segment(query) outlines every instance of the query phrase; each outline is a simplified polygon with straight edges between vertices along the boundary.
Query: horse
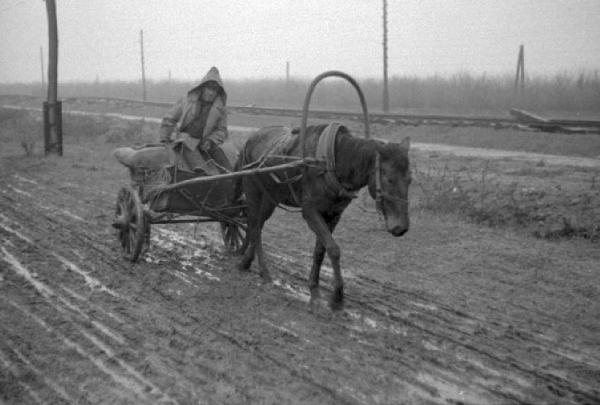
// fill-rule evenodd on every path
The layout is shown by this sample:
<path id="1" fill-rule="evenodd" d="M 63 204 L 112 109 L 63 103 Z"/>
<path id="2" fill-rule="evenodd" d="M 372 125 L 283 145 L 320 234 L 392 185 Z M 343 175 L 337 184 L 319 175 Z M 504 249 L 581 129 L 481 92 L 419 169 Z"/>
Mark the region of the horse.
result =
<path id="1" fill-rule="evenodd" d="M 247 206 L 247 245 L 238 266 L 241 271 L 249 271 L 253 258 L 257 257 L 262 279 L 267 283 L 272 281 L 262 247 L 262 228 L 277 206 L 282 205 L 300 208 L 304 219 L 316 236 L 308 285 L 311 297 L 311 306 L 319 296 L 319 275 L 325 252 L 329 257 L 333 270 L 333 290 L 329 303 L 332 310 L 339 309 L 343 306 L 343 282 L 340 266 L 340 248 L 333 238 L 332 234 L 344 211 L 362 188 L 366 186 L 383 217 L 387 231 L 397 238 L 403 235 L 409 230 L 408 194 L 411 177 L 408 153 L 411 140 L 407 137 L 398 143 L 354 137 L 347 128 L 339 123 L 308 126 L 305 132 L 303 149 L 298 130 L 277 126 L 262 128 L 250 135 L 242 149 L 236 166 L 237 170 L 271 162 L 281 163 L 281 156 L 323 157 L 327 165 L 309 165 L 288 169 L 281 173 L 258 174 L 239 178 L 236 185 L 237 193 L 244 192 Z"/>

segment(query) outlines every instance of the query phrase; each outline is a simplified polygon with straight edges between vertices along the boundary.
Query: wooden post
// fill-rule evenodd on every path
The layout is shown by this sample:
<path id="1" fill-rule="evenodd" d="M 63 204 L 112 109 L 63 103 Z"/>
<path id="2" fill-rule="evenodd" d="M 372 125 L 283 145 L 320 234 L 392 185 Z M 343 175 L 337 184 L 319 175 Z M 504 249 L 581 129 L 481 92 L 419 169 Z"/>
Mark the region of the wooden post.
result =
<path id="1" fill-rule="evenodd" d="M 140 30 L 140 35 L 141 55 L 141 60 L 142 80 L 142 92 L 143 98 L 142 96 L 143 101 L 146 101 L 146 85 L 145 74 L 144 53 L 144 52 L 143 31 L 144 30 Z"/>
<path id="2" fill-rule="evenodd" d="M 387 62 L 388 57 L 387 52 L 388 51 L 387 46 L 387 0 L 383 0 L 383 112 L 389 112 L 389 104 L 388 81 L 388 67 Z"/>
<path id="3" fill-rule="evenodd" d="M 286 90 L 290 89 L 289 88 L 290 78 L 290 62 L 288 61 L 286 61 Z"/>
<path id="4" fill-rule="evenodd" d="M 60 102 L 57 99 L 57 75 L 58 53 L 58 40 L 56 10 L 55 0 L 46 0 L 46 5 L 48 21 L 49 37 L 48 80 L 48 99 L 44 106 L 44 126 L 45 154 L 56 153 L 61 157 L 63 152 L 62 143 L 62 114 Z"/>

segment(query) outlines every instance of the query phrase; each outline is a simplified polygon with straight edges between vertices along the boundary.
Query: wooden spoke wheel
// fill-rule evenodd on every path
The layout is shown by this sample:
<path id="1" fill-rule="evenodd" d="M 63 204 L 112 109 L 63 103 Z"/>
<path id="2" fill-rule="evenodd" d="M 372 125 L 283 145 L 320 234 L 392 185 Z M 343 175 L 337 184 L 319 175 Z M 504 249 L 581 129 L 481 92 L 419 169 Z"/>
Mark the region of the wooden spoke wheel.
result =
<path id="1" fill-rule="evenodd" d="M 137 261 L 144 245 L 149 239 L 150 224 L 146 217 L 141 200 L 137 191 L 130 187 L 123 187 L 118 193 L 115 216 L 113 227 L 117 229 L 117 237 L 120 243 L 124 257 L 132 262 Z"/>
<path id="2" fill-rule="evenodd" d="M 220 222 L 221 232 L 224 245 L 227 251 L 234 254 L 240 254 L 244 251 L 247 246 L 247 238 L 246 227 L 240 224 L 229 222 Z"/>

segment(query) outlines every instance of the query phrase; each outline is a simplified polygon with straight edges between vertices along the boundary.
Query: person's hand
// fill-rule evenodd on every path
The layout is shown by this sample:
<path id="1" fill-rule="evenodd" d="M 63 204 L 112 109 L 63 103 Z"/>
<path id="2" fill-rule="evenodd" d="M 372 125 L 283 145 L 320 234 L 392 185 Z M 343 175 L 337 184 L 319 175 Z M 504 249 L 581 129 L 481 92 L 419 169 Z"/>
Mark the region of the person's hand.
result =
<path id="1" fill-rule="evenodd" d="M 201 143 L 200 148 L 203 151 L 208 153 L 212 148 L 214 144 L 212 140 L 208 139 L 206 139 Z"/>

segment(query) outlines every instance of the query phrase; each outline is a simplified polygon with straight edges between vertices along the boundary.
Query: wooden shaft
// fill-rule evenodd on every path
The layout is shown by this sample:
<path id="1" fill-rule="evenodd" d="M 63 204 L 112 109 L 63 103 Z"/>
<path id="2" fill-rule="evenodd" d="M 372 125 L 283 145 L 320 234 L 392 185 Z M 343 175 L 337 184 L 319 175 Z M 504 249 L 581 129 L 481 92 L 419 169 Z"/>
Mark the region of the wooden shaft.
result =
<path id="1" fill-rule="evenodd" d="M 293 162 L 267 167 L 243 170 L 239 171 L 221 174 L 194 178 L 168 185 L 161 189 L 161 192 L 173 190 L 186 186 L 199 184 L 222 180 L 238 178 L 243 176 L 261 174 L 274 172 L 318 163 L 319 161 L 313 158 L 305 158 Z"/>

